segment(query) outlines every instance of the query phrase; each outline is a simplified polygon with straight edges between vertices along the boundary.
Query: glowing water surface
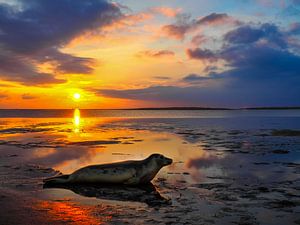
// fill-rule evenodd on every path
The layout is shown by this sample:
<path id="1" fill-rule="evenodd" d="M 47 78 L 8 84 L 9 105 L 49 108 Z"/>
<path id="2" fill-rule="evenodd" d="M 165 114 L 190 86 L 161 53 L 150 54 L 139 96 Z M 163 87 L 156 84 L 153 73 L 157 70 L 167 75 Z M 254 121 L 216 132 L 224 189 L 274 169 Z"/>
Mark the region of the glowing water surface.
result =
<path id="1" fill-rule="evenodd" d="M 202 157 L 206 157 L 207 153 L 203 151 L 197 146 L 189 146 L 180 136 L 167 132 L 155 132 L 148 130 L 142 130 L 123 127 L 115 128 L 108 125 L 124 120 L 119 118 L 81 118 L 79 109 L 74 109 L 74 118 L 56 118 L 54 123 L 52 118 L 14 119 L 6 119 L 1 126 L 6 128 L 8 132 L 2 132 L 0 138 L 9 141 L 14 141 L 21 145 L 27 149 L 24 157 L 27 162 L 35 163 L 50 167 L 65 173 L 70 173 L 79 168 L 92 164 L 108 163 L 126 160 L 140 160 L 145 158 L 154 153 L 160 153 L 174 159 L 174 164 L 162 170 L 161 176 L 169 171 L 176 172 L 180 172 L 193 169 L 187 168 L 186 164 L 190 159 Z"/>
<path id="2" fill-rule="evenodd" d="M 167 112 L 163 112 L 162 118 L 148 118 L 88 117 L 82 116 L 81 110 L 75 109 L 71 118 L 10 118 L 0 119 L 0 151 L 19 156 L 12 159 L 17 163 L 22 157 L 22 164 L 33 164 L 54 169 L 67 174 L 87 165 L 108 163 L 126 160 L 141 160 L 154 153 L 160 153 L 173 159 L 174 163 L 170 166 L 163 168 L 152 182 L 158 187 L 160 193 L 172 200 L 174 206 L 163 209 L 183 213 L 171 215 L 189 221 L 190 216 L 185 217 L 185 210 L 190 210 L 189 215 L 212 218 L 216 213 L 215 209 L 223 205 L 252 203 L 253 200 L 241 197 L 245 192 L 254 190 L 262 186 L 272 190 L 283 187 L 280 182 L 290 182 L 298 178 L 296 167 L 299 162 L 299 139 L 291 137 L 274 137 L 270 134 L 273 129 L 300 129 L 300 117 L 294 112 L 286 115 L 273 112 L 269 117 L 265 114 L 258 113 L 253 115 L 235 117 L 236 112 L 226 112 L 227 116 L 221 117 L 222 113 L 216 118 L 190 118 L 189 116 L 180 118 L 166 118 Z M 61 220 L 70 220 L 77 224 L 99 224 L 104 223 L 121 214 L 125 216 L 131 213 L 135 214 L 136 210 L 146 210 L 134 219 L 139 222 L 145 217 L 164 216 L 148 209 L 143 202 L 118 201 L 84 196 L 65 189 L 43 189 L 37 195 L 41 200 L 35 207 L 41 210 L 49 211 L 49 216 L 54 218 L 61 215 Z M 245 210 L 252 211 L 257 214 L 261 224 L 277 224 L 278 221 L 271 221 L 264 215 L 270 215 L 276 219 L 277 212 L 263 208 L 265 203 L 257 203 L 261 208 L 252 208 L 248 206 Z M 273 201 L 278 197 L 278 193 L 269 192 L 264 194 L 264 201 Z M 214 194 L 210 188 L 202 188 L 205 183 L 216 185 L 223 184 Z M 287 150 L 289 154 L 272 154 L 280 148 Z M 289 190 L 289 194 L 294 193 L 295 188 L 289 184 L 281 193 L 285 190 Z M 290 214 L 282 218 L 294 218 Z M 207 197 L 211 205 L 204 201 Z M 93 216 L 96 209 L 98 216 Z M 238 200 L 230 200 L 231 196 Z M 230 185 L 231 189 L 227 188 L 226 184 Z M 166 219 L 160 219 L 163 224 Z M 191 116 L 191 111 L 186 113 Z M 194 209 L 185 209 L 189 207 Z"/>

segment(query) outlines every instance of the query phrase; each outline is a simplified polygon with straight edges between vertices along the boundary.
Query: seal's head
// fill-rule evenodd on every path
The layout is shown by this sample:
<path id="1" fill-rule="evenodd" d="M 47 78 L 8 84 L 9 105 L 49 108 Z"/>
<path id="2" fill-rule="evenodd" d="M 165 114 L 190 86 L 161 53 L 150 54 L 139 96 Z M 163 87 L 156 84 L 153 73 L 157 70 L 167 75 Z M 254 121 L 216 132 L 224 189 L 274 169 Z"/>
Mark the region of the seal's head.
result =
<path id="1" fill-rule="evenodd" d="M 169 165 L 173 162 L 173 160 L 164 156 L 160 154 L 153 154 L 147 158 L 149 159 L 147 160 L 154 161 L 155 161 L 157 165 L 161 166 L 162 167 Z"/>

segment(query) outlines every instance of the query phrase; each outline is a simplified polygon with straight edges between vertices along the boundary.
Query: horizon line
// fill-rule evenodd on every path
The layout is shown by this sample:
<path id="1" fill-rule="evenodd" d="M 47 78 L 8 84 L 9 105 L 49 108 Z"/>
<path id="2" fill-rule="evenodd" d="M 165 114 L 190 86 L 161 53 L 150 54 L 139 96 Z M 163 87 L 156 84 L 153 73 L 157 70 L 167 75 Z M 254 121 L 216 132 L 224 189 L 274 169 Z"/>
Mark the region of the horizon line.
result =
<path id="1" fill-rule="evenodd" d="M 253 107 L 207 107 L 195 106 L 197 107 L 191 106 L 184 107 L 178 106 L 180 107 L 147 107 L 127 108 L 82 108 L 78 107 L 70 108 L 0 108 L 0 110 L 73 110 L 79 108 L 77 109 L 84 110 L 265 110 L 280 109 L 284 110 L 293 109 L 300 109 L 300 106 L 273 106 Z"/>

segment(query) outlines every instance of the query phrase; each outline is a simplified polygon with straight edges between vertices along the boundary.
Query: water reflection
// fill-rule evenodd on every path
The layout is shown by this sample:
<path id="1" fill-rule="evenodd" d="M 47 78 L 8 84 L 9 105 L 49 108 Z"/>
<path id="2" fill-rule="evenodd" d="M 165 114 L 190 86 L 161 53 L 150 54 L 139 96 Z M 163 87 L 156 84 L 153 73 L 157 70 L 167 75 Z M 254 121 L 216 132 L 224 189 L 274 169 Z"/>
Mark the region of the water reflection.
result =
<path id="1" fill-rule="evenodd" d="M 128 160 L 140 160 L 145 158 L 154 153 L 159 153 L 164 155 L 173 159 L 174 163 L 170 166 L 160 171 L 159 176 L 165 178 L 169 177 L 168 180 L 177 180 L 177 176 L 172 176 L 175 172 L 181 179 L 189 181 L 192 176 L 188 176 L 182 173 L 198 174 L 198 170 L 191 167 L 186 169 L 185 163 L 194 158 L 202 158 L 203 152 L 200 147 L 184 144 L 182 138 L 169 132 L 154 132 L 150 130 L 136 130 L 136 122 L 113 118 L 81 118 L 82 111 L 78 109 L 74 109 L 72 117 L 67 119 L 48 118 L 34 119 L 11 119 L 0 131 L 0 150 L 6 151 L 9 146 L 12 152 L 9 154 L 20 154 L 21 149 L 24 149 L 24 158 L 22 159 L 24 163 L 34 163 L 53 168 L 65 174 L 69 174 L 80 168 L 93 164 L 98 164 L 109 163 Z"/>
<path id="2" fill-rule="evenodd" d="M 77 107 L 74 111 L 73 120 L 74 127 L 74 131 L 75 133 L 79 133 L 80 131 L 81 119 L 80 115 L 80 111 Z"/>
<path id="3" fill-rule="evenodd" d="M 236 224 L 243 222 L 254 224 L 259 222 L 263 224 L 291 224 L 299 204 L 297 200 L 299 179 L 299 144 L 298 137 L 275 137 L 271 135 L 271 128 L 290 128 L 290 124 L 294 122 L 295 129 L 299 129 L 299 120 L 275 119 L 264 120 L 260 118 L 256 120 L 248 119 L 247 125 L 238 118 L 222 120 L 198 120 L 186 119 L 182 120 L 168 119 L 134 120 L 110 118 L 88 118 L 84 113 L 84 124 L 79 114 L 84 112 L 77 109 L 68 118 L 14 119 L 0 120 L 0 157 L 3 170 L 1 174 L 9 183 L 20 182 L 19 188 L 28 188 L 23 183 L 25 176 L 53 176 L 41 167 L 33 167 L 29 169 L 18 165 L 42 165 L 46 168 L 51 167 L 67 175 L 84 166 L 127 160 L 143 159 L 154 153 L 160 153 L 175 160 L 172 165 L 161 170 L 153 182 L 163 194 L 172 197 L 173 206 L 158 209 L 167 213 L 162 222 L 169 223 L 168 218 L 180 218 L 183 223 L 190 224 L 200 217 L 216 220 L 215 224 L 221 224 L 225 221 L 234 220 Z M 120 188 L 72 186 L 65 188 L 79 194 L 73 194 L 63 189 L 48 189 L 43 192 L 52 201 L 44 201 L 37 210 L 48 210 L 49 217 L 70 223 L 84 221 L 88 224 L 95 224 L 110 220 L 110 216 L 118 218 L 117 204 L 80 196 L 86 196 L 112 200 L 133 201 L 129 203 L 117 203 L 124 206 L 124 218 L 130 222 L 136 219 L 153 219 L 153 211 L 142 213 L 133 202 L 148 202 L 149 193 L 142 190 L 127 191 Z M 97 218 L 92 217 L 93 213 L 85 202 L 101 203 L 97 208 Z M 69 195 L 73 197 L 68 201 L 60 202 L 56 196 L 64 197 Z M 280 221 L 269 222 L 260 215 L 265 215 Z M 154 192 L 149 192 L 153 201 L 161 198 Z M 139 213 L 131 214 L 131 209 Z M 253 216 L 259 211 L 257 219 Z M 246 221 L 242 218 L 251 218 Z M 218 210 L 215 214 L 214 208 Z M 204 199 L 208 199 L 208 204 Z M 219 210 L 224 205 L 223 209 Z"/>
<path id="4" fill-rule="evenodd" d="M 97 185 L 73 184 L 55 184 L 45 183 L 43 188 L 60 188 L 70 190 L 79 195 L 87 197 L 95 197 L 101 199 L 123 201 L 129 201 L 145 203 L 150 206 L 154 207 L 155 206 L 159 206 L 168 204 L 172 203 L 169 200 L 160 195 L 155 186 L 150 183 L 145 185 L 139 186 L 133 186 L 113 185 L 105 184 Z"/>
<path id="5" fill-rule="evenodd" d="M 93 207 L 88 206 L 80 205 L 74 202 L 70 202 L 64 201 L 65 202 L 47 201 L 42 201 L 37 204 L 33 207 L 37 209 L 35 210 L 43 211 L 47 212 L 50 221 L 59 221 L 63 223 L 69 224 L 80 225 L 103 224 L 107 224 L 111 220 L 112 216 L 112 212 L 107 214 L 108 209 L 104 206 L 98 206 L 97 209 L 98 212 L 96 217 Z"/>

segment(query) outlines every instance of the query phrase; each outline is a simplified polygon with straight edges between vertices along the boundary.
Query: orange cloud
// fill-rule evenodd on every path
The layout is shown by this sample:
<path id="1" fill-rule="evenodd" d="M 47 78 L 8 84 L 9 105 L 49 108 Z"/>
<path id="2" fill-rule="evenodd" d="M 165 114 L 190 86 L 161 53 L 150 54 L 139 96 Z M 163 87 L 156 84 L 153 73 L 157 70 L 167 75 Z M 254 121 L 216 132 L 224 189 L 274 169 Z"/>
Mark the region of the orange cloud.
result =
<path id="1" fill-rule="evenodd" d="M 153 50 L 144 50 L 146 51 L 142 51 L 138 52 L 136 56 L 139 57 L 145 57 L 156 58 L 167 57 L 171 57 L 175 55 L 176 54 L 172 51 L 168 50 L 161 50 L 157 51 Z"/>
<path id="2" fill-rule="evenodd" d="M 151 11 L 155 13 L 159 13 L 167 17 L 176 17 L 182 10 L 181 8 L 177 8 L 163 7 L 154 7 L 156 8 L 152 8 Z"/>

